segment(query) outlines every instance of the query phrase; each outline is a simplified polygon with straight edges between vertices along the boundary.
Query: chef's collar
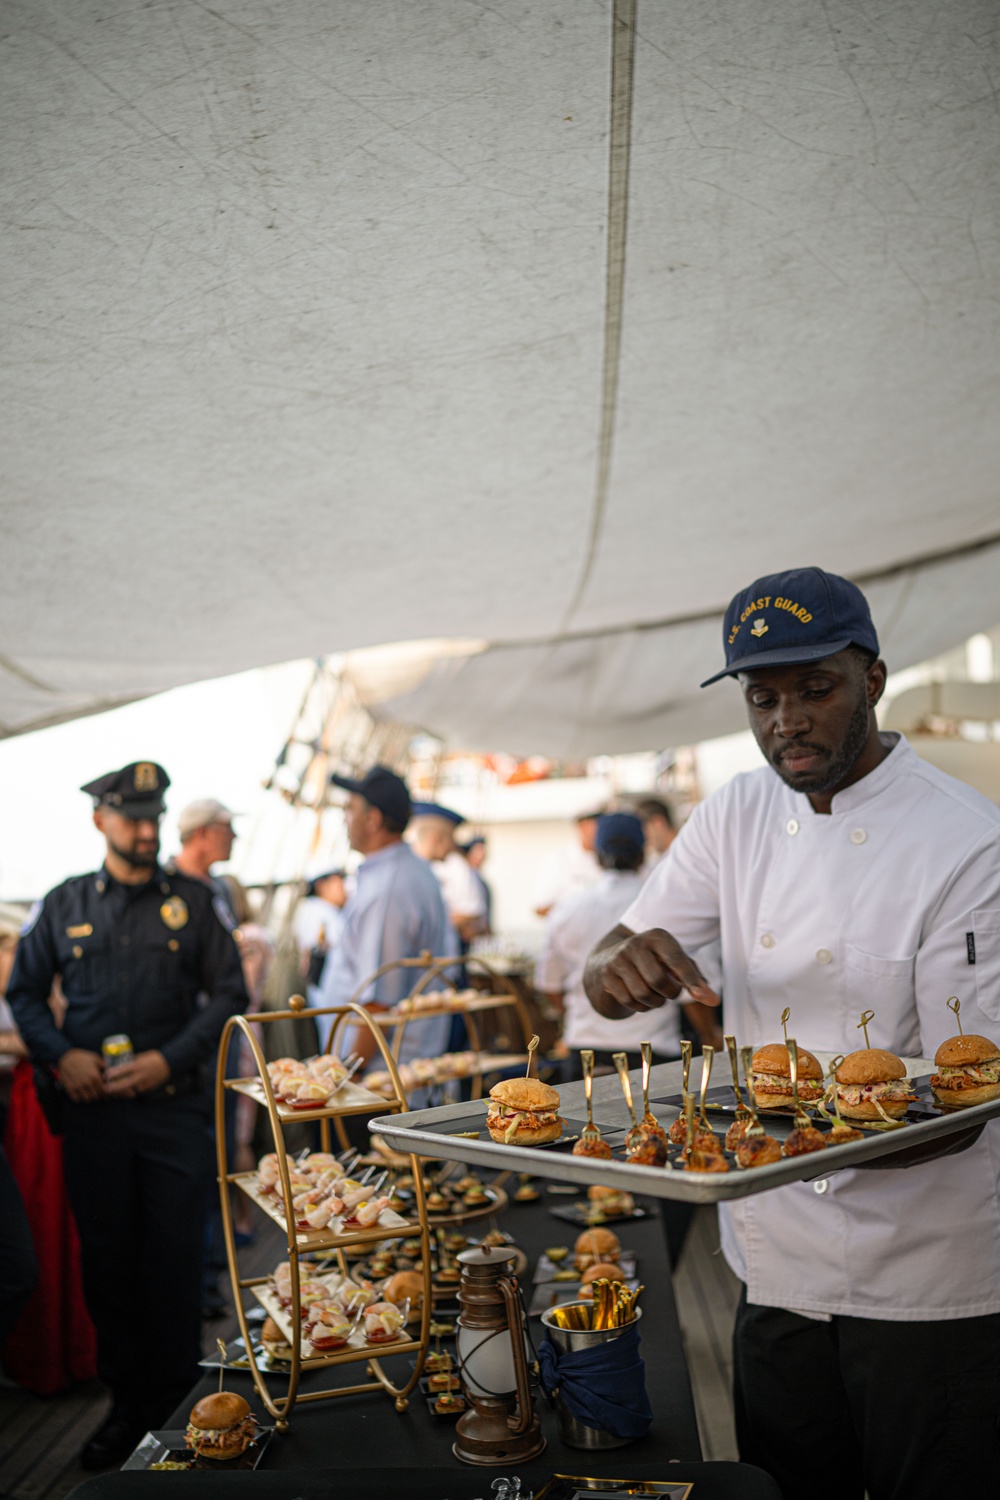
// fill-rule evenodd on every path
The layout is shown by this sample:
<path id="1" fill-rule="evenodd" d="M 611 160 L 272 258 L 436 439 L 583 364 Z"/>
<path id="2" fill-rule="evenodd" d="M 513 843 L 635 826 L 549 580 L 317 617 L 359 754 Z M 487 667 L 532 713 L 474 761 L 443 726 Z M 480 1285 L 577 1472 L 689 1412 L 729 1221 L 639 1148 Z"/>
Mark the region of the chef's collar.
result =
<path id="1" fill-rule="evenodd" d="M 95 876 L 95 891 L 100 896 L 105 896 L 113 886 L 129 892 L 144 891 L 156 882 L 161 893 L 169 896 L 172 888 L 169 881 L 168 872 L 158 863 L 154 868 L 150 880 L 133 885 L 119 882 L 108 870 L 104 864 Z"/>
<path id="2" fill-rule="evenodd" d="M 915 753 L 902 734 L 885 733 L 880 735 L 883 745 L 895 740 L 889 753 L 871 772 L 834 795 L 831 804 L 831 815 L 846 814 L 866 806 L 883 792 L 915 757 Z M 796 797 L 802 802 L 804 811 L 815 816 L 825 816 L 816 813 L 806 792 L 796 792 Z"/>

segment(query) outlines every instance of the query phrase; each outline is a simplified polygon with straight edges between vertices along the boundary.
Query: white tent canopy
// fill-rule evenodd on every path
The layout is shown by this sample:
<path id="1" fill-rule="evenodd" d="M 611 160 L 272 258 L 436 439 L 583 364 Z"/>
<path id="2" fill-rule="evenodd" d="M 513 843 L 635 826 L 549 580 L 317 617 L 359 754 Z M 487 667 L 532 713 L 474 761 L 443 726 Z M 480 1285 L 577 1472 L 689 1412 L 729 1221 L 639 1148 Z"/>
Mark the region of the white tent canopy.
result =
<path id="1" fill-rule="evenodd" d="M 891 0 L 872 19 L 847 0 L 555 1 L 395 0 L 222 0 L 216 5 L 3 0 L 0 107 L 4 129 L 3 589 L 0 593 L 0 734 L 14 734 L 179 684 L 293 657 L 431 636 L 491 643 L 467 664 L 452 656 L 392 709 L 462 742 L 566 753 L 633 748 L 729 728 L 738 709 L 726 684 L 699 696 L 694 684 L 720 661 L 719 617 L 731 593 L 761 573 L 810 561 L 866 580 L 892 667 L 935 653 L 1000 617 L 998 366 L 998 83 L 993 0 Z"/>

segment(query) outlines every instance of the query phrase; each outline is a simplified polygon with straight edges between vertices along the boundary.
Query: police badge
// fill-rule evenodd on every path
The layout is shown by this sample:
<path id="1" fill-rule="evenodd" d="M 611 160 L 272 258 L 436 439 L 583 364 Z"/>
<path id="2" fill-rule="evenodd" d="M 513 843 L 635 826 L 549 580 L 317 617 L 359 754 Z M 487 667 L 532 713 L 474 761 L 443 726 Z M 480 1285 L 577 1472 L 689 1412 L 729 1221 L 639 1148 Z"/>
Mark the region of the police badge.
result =
<path id="1" fill-rule="evenodd" d="M 183 899 L 177 895 L 173 895 L 161 905 L 160 912 L 161 917 L 166 926 L 175 932 L 184 927 L 189 919 L 189 911 L 187 905 Z"/>

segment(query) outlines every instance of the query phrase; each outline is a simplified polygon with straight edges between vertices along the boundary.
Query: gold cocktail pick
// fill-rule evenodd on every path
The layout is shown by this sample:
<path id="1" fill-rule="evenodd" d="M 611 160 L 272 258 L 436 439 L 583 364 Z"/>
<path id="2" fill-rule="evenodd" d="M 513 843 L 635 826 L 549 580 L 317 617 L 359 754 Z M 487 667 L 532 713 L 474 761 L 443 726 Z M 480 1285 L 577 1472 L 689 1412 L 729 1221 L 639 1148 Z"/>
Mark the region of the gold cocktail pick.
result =
<path id="1" fill-rule="evenodd" d="M 538 1035 L 533 1035 L 530 1039 L 527 1046 L 527 1063 L 525 1077 L 530 1079 L 532 1072 L 532 1068 L 535 1052 L 539 1045 L 540 1039 Z"/>
<path id="2" fill-rule="evenodd" d="M 226 1362 L 226 1345 L 221 1337 L 217 1337 L 216 1342 L 220 1357 L 219 1393 L 221 1394 L 223 1390 L 224 1373 Z"/>
<path id="3" fill-rule="evenodd" d="M 751 1119 L 751 1114 L 743 1100 L 740 1088 L 739 1079 L 736 1039 L 734 1035 L 726 1035 L 724 1039 L 730 1063 L 733 1082 L 733 1087 L 736 1103 L 736 1118 L 741 1119 Z"/>
<path id="4" fill-rule="evenodd" d="M 946 1003 L 948 1008 L 953 1011 L 958 1025 L 959 1035 L 964 1035 L 962 1024 L 960 1018 L 960 1014 L 961 1002 L 957 996 L 951 996 Z"/>
<path id="5" fill-rule="evenodd" d="M 752 1074 L 753 1047 L 745 1046 L 740 1050 L 743 1067 L 748 1109 L 752 1118 L 752 1122 L 747 1128 L 746 1135 L 764 1136 L 766 1133 L 757 1113 L 754 1093 L 751 1080 Z"/>
<path id="6" fill-rule="evenodd" d="M 700 1092 L 700 1122 L 703 1129 L 712 1134 L 712 1129 L 706 1117 L 706 1098 L 710 1080 L 714 1056 L 714 1047 L 708 1044 L 703 1044 L 702 1051 L 702 1070 Z"/>
<path id="7" fill-rule="evenodd" d="M 622 1052 L 612 1054 L 612 1059 L 618 1072 L 624 1097 L 632 1120 L 632 1126 L 625 1139 L 625 1151 L 633 1150 L 642 1145 L 645 1138 L 637 1119 L 633 1102 L 629 1073 L 627 1053 Z"/>
<path id="8" fill-rule="evenodd" d="M 785 1042 L 787 1047 L 788 1041 L 787 1024 L 790 1017 L 790 1007 L 786 1007 L 783 1011 L 780 1018 L 780 1023 L 782 1026 Z"/>
<path id="9" fill-rule="evenodd" d="M 585 1148 L 602 1142 L 601 1132 L 593 1122 L 592 1107 L 592 1095 L 595 1054 L 592 1049 L 582 1049 L 580 1054 L 585 1093 L 587 1120 L 580 1137 L 573 1149 L 573 1154 L 582 1155 L 587 1153 Z"/>
<path id="10" fill-rule="evenodd" d="M 682 1068 L 682 1093 L 686 1095 L 689 1091 L 689 1080 L 693 1049 L 693 1043 L 689 1040 L 682 1040 L 680 1044 L 681 1048 Z"/>
<path id="11" fill-rule="evenodd" d="M 872 1008 L 863 1012 L 857 1029 L 862 1029 L 865 1037 L 865 1046 L 870 1049 L 871 1045 L 868 1035 L 867 1025 L 874 1019 L 875 1012 Z"/>

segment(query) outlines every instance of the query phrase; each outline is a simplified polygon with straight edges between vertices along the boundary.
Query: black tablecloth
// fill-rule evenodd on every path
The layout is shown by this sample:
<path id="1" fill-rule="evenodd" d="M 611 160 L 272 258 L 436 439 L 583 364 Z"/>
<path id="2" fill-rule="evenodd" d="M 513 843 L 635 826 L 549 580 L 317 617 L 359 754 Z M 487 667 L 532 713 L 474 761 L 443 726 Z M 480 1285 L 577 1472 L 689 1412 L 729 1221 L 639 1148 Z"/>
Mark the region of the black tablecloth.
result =
<path id="1" fill-rule="evenodd" d="M 658 1205 L 650 1199 L 648 1217 L 614 1224 L 623 1246 L 636 1252 L 639 1278 L 644 1284 L 641 1350 L 655 1423 L 646 1437 L 624 1448 L 595 1453 L 567 1447 L 559 1439 L 555 1412 L 539 1389 L 535 1403 L 548 1444 L 541 1458 L 517 1468 L 524 1484 L 538 1488 L 553 1473 L 671 1477 L 676 1459 L 688 1464 L 702 1457 Z M 416 1473 L 443 1468 L 451 1483 L 425 1492 L 452 1500 L 490 1494 L 484 1471 L 463 1465 L 450 1456 L 455 1424 L 432 1417 L 419 1390 L 413 1391 L 408 1412 L 398 1414 L 391 1399 L 380 1391 L 295 1406 L 287 1434 L 274 1434 L 265 1457 L 266 1471 L 255 1475 L 211 1475 L 211 1481 L 263 1482 L 275 1471 L 330 1470 L 333 1464 L 360 1471 L 373 1466 L 411 1470 L 398 1480 L 408 1489 Z M 525 1300 L 530 1301 L 532 1271 L 542 1249 L 555 1244 L 572 1244 L 580 1229 L 550 1215 L 547 1207 L 574 1201 L 542 1191 L 542 1201 L 531 1205 L 512 1204 L 500 1221 L 528 1256 L 529 1268 L 524 1278 Z M 363 1362 L 311 1373 L 302 1379 L 302 1392 L 365 1379 Z M 192 1405 L 217 1386 L 217 1376 L 207 1375 L 163 1426 L 166 1430 L 185 1428 Z M 266 1416 L 246 1374 L 230 1370 L 225 1385 L 246 1397 L 263 1420 Z M 384 1361 L 390 1375 L 405 1368 L 406 1355 Z M 539 1319 L 532 1318 L 529 1329 L 537 1345 L 543 1330 Z M 262 1490 L 262 1494 L 306 1494 L 294 1485 L 290 1490 Z M 361 1476 L 351 1494 L 368 1495 Z M 204 1482 L 193 1473 L 184 1485 Z M 276 1382 L 272 1388 L 280 1395 L 284 1383 Z M 138 1476 L 133 1473 L 121 1477 L 135 1483 Z"/>
<path id="2" fill-rule="evenodd" d="M 454 1463 L 447 1467 L 424 1467 L 404 1474 L 397 1468 L 336 1468 L 208 1474 L 196 1471 L 186 1475 L 115 1473 L 91 1479 L 75 1489 L 69 1500 L 127 1500 L 141 1487 L 159 1484 L 158 1495 L 165 1495 L 180 1483 L 185 1500 L 212 1500 L 231 1491 L 256 1500 L 397 1500 L 492 1500 L 491 1483 L 502 1470 L 476 1469 Z M 658 1466 L 610 1461 L 611 1455 L 598 1470 L 586 1454 L 577 1452 L 574 1465 L 568 1469 L 542 1463 L 505 1471 L 520 1475 L 523 1488 L 539 1490 L 554 1471 L 580 1475 L 604 1474 L 617 1479 L 647 1479 L 693 1483 L 692 1500 L 782 1500 L 774 1481 L 758 1468 L 734 1463 L 683 1463 Z"/>

